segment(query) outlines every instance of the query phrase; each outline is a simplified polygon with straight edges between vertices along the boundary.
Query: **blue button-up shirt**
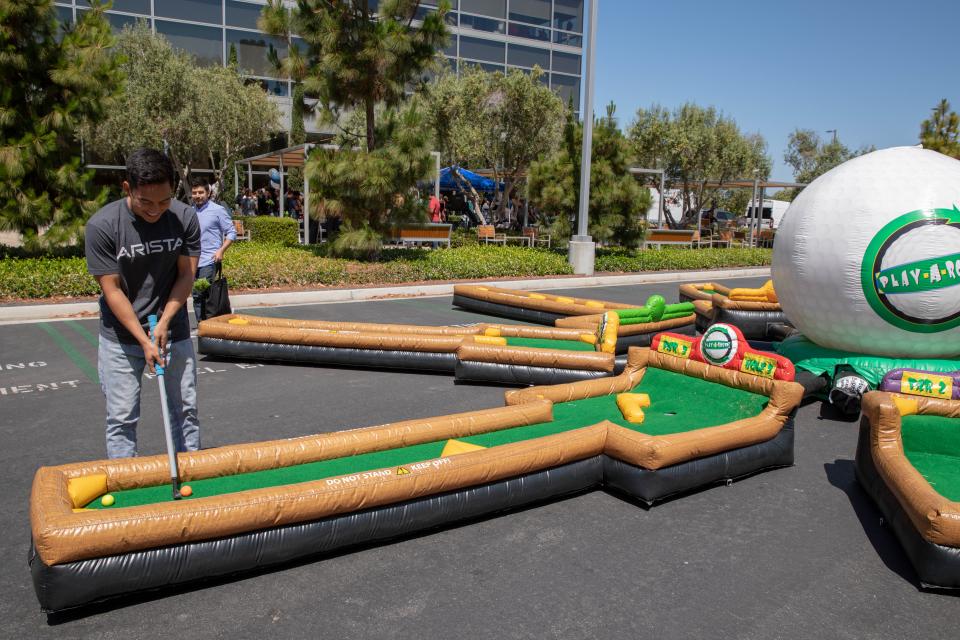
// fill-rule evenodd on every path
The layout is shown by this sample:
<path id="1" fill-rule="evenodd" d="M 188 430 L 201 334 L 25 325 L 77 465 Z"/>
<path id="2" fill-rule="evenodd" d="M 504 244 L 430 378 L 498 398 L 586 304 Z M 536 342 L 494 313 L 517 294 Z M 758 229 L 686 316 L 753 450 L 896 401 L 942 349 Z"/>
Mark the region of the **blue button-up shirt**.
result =
<path id="1" fill-rule="evenodd" d="M 225 238 L 236 241 L 236 231 L 230 213 L 222 206 L 208 200 L 204 205 L 196 210 L 201 232 L 201 252 L 198 267 L 210 265 L 214 263 L 214 255 L 221 247 Z"/>

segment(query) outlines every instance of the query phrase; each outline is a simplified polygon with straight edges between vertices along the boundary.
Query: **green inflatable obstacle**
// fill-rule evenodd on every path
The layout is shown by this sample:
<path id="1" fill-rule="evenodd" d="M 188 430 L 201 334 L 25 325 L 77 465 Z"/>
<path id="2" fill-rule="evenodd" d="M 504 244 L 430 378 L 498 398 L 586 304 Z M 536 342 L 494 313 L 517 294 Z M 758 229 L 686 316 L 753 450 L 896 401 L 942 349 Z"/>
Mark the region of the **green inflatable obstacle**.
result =
<path id="1" fill-rule="evenodd" d="M 690 302 L 684 302 L 673 304 L 667 304 L 661 295 L 652 295 L 647 300 L 644 306 L 637 308 L 616 310 L 621 325 L 639 324 L 665 321 L 684 317 L 694 313 L 694 305 Z"/>
<path id="2" fill-rule="evenodd" d="M 817 376 L 827 376 L 832 383 L 836 369 L 845 365 L 853 370 L 870 384 L 871 388 L 877 388 L 885 374 L 895 369 L 902 368 L 918 369 L 938 373 L 948 373 L 960 370 L 960 359 L 896 358 L 869 355 L 825 348 L 810 341 L 804 336 L 798 334 L 789 337 L 775 346 L 776 352 L 792 361 L 796 368 L 807 371 Z"/>

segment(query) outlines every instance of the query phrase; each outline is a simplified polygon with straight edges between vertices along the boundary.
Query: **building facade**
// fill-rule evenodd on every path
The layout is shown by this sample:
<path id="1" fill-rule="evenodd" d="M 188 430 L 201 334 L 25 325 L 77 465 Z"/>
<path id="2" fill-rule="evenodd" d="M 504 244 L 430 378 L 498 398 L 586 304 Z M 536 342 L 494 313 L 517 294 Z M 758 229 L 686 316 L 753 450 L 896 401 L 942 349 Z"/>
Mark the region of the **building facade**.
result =
<path id="1" fill-rule="evenodd" d="M 546 72 L 541 80 L 554 89 L 566 103 L 572 100 L 576 113 L 580 111 L 585 0 L 450 0 L 452 9 L 446 18 L 453 37 L 443 52 L 454 70 L 473 63 L 489 71 L 504 71 L 515 68 L 528 70 L 537 65 Z M 114 0 L 107 17 L 116 30 L 145 19 L 154 31 L 164 35 L 173 45 L 190 53 L 202 64 L 227 64 L 232 51 L 236 52 L 239 66 L 249 77 L 257 79 L 268 93 L 276 99 L 289 119 L 290 83 L 277 77 L 268 59 L 269 48 L 275 48 L 281 57 L 287 54 L 288 42 L 268 35 L 257 29 L 257 19 L 265 2 L 254 0 Z M 56 1 L 61 22 L 72 21 L 90 6 L 87 0 Z M 435 11 L 438 0 L 423 0 L 419 12 Z M 312 122 L 306 122 L 308 131 L 315 130 Z M 370 0 L 371 8 L 375 8 L 378 0 Z"/>

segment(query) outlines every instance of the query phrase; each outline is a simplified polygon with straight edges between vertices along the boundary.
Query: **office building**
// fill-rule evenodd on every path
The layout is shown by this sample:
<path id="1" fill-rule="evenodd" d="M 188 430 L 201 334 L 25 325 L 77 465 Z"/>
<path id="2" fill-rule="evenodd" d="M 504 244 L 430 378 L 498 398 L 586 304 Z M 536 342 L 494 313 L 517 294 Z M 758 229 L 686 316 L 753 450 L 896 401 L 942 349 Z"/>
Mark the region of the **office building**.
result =
<path id="1" fill-rule="evenodd" d="M 512 68 L 529 69 L 538 64 L 546 73 L 543 78 L 567 103 L 572 99 L 575 111 L 580 112 L 584 17 L 584 0 L 451 0 L 452 9 L 447 17 L 452 39 L 443 52 L 455 70 L 467 64 L 476 64 L 489 71 L 505 71 Z M 202 64 L 226 64 L 232 49 L 236 51 L 240 68 L 249 76 L 257 79 L 278 102 L 289 119 L 290 82 L 277 78 L 268 58 L 269 47 L 275 47 L 281 56 L 285 55 L 288 43 L 259 31 L 256 23 L 264 2 L 252 0 L 114 0 L 107 17 L 116 30 L 145 18 L 153 29 L 166 37 L 174 46 L 188 51 Z M 56 3 L 61 21 L 73 21 L 79 13 L 90 8 L 87 0 Z M 419 12 L 434 11 L 438 0 L 423 0 Z M 316 130 L 313 122 L 306 122 L 308 130 Z M 370 7 L 375 9 L 378 0 L 370 0 Z"/>

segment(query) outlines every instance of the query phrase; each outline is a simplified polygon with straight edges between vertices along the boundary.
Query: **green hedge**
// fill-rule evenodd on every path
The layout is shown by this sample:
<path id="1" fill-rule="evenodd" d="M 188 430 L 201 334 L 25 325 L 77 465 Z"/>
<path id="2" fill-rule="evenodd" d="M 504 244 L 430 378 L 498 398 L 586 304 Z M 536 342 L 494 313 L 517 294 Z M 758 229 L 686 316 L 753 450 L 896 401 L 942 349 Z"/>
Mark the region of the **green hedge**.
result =
<path id="1" fill-rule="evenodd" d="M 415 249 L 384 249 L 375 263 L 325 257 L 323 245 L 309 247 L 242 242 L 233 245 L 225 255 L 224 270 L 232 290 L 389 284 L 421 281 L 508 277 L 512 278 L 570 274 L 571 270 L 564 251 L 508 246 L 476 245 L 437 250 Z M 8 257 L 0 261 L 0 300 L 90 296 L 99 293 L 95 280 L 87 274 L 84 258 L 57 257 L 22 258 Z M 617 272 L 700 269 L 769 265 L 771 257 L 770 249 L 665 249 L 634 252 L 601 249 L 597 251 L 596 268 L 598 272 Z"/>
<path id="2" fill-rule="evenodd" d="M 595 270 L 599 272 L 627 272 L 677 270 L 695 270 L 737 267 L 762 266 L 771 265 L 772 250 L 761 248 L 728 248 L 692 249 L 664 248 L 666 249 L 633 251 L 625 250 L 598 250 L 596 255 Z"/>
<path id="3" fill-rule="evenodd" d="M 251 233 L 251 242 L 270 244 L 295 245 L 299 243 L 299 222 L 288 217 L 256 216 L 239 218 Z"/>

